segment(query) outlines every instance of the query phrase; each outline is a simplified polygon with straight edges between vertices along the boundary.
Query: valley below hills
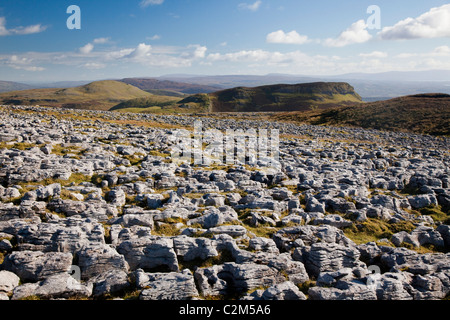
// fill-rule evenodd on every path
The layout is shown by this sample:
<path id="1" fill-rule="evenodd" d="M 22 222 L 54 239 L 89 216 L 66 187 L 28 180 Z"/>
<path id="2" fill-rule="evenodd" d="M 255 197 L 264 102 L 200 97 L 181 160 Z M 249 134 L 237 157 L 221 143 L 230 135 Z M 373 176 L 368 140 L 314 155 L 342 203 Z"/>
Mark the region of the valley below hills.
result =
<path id="1" fill-rule="evenodd" d="M 349 126 L 392 131 L 399 131 L 446 136 L 450 135 L 450 100 L 448 94 L 421 94 L 371 102 L 365 102 L 355 89 L 346 82 L 321 82 L 267 85 L 252 87 L 243 86 L 223 89 L 216 85 L 184 83 L 170 80 L 145 78 L 127 78 L 120 81 L 109 80 L 98 81 L 75 87 L 59 88 L 28 89 L 0 93 L 0 105 L 37 105 L 70 109 L 84 109 L 121 112 L 165 114 L 209 114 L 221 118 L 237 113 L 255 118 L 318 125 Z"/>

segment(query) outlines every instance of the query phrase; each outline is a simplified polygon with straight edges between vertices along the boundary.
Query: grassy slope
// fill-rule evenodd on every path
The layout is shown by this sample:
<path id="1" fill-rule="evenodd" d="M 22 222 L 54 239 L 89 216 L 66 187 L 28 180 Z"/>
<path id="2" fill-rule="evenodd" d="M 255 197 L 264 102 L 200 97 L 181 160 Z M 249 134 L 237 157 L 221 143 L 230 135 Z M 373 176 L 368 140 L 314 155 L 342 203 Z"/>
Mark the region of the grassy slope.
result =
<path id="1" fill-rule="evenodd" d="M 5 104 L 42 105 L 57 107 L 84 109 L 107 110 L 121 102 L 128 100 L 137 98 L 150 97 L 151 94 L 130 85 L 121 82 L 113 81 L 97 81 L 80 87 L 61 89 L 38 89 L 8 92 L 0 95 L 0 103 Z"/>
<path id="2" fill-rule="evenodd" d="M 142 113 L 161 113 L 165 114 L 184 113 L 188 113 L 209 112 L 209 99 L 207 94 L 196 94 L 186 98 L 167 96 L 159 96 L 155 95 L 147 98 L 139 98 L 126 101 L 119 104 L 110 109 L 112 111 Z"/>
<path id="3" fill-rule="evenodd" d="M 152 78 L 126 78 L 119 81 L 130 84 L 145 91 L 156 90 L 167 90 L 174 91 L 187 94 L 210 93 L 218 90 L 220 88 L 211 86 L 172 81 L 164 80 L 160 80 Z"/>
<path id="4" fill-rule="evenodd" d="M 425 95 L 407 96 L 384 101 L 380 101 L 357 106 L 336 108 L 320 111 L 313 111 L 302 113 L 285 113 L 272 116 L 272 120 L 285 121 L 289 121 L 319 125 L 332 125 L 337 126 L 341 125 L 395 131 L 404 131 L 425 134 L 450 136 L 450 95 L 427 94 Z"/>

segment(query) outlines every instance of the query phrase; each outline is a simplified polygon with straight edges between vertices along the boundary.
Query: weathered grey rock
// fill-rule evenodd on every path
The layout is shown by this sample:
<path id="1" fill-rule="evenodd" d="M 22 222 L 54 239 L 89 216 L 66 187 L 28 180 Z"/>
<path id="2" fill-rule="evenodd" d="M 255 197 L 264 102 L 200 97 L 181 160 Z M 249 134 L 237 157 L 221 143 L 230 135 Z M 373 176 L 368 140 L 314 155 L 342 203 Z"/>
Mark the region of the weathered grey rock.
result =
<path id="1" fill-rule="evenodd" d="M 105 222 L 109 220 L 109 219 L 118 215 L 117 209 L 114 205 L 108 204 L 103 200 L 76 201 L 70 200 L 65 200 L 57 199 L 59 200 L 54 200 L 49 203 L 49 208 L 55 212 L 63 214 L 67 216 L 67 217 L 78 216 L 82 218 L 90 218 L 98 220 L 100 222 Z"/>
<path id="2" fill-rule="evenodd" d="M 128 274 L 122 270 L 116 269 L 112 269 L 101 273 L 90 279 L 89 283 L 93 283 L 93 296 L 96 297 L 119 294 L 131 287 L 131 285 L 128 278 Z"/>
<path id="3" fill-rule="evenodd" d="M 204 200 L 204 204 L 207 206 L 215 206 L 217 207 L 226 205 L 225 204 L 225 197 L 219 194 L 215 194 L 211 193 L 209 194 L 205 194 L 203 197 Z"/>
<path id="4" fill-rule="evenodd" d="M 422 274 L 420 275 L 438 273 L 442 271 L 446 273 L 449 268 L 450 262 L 450 254 L 435 253 L 433 254 L 418 254 L 417 252 L 403 248 L 382 247 L 383 252 L 380 259 L 381 264 L 386 268 L 393 271 L 406 269 L 413 274 Z"/>
<path id="5" fill-rule="evenodd" d="M 414 300 L 436 300 L 445 298 L 448 293 L 448 289 L 446 289 L 442 282 L 438 277 L 430 275 L 418 275 L 414 277 L 414 278 L 411 284 L 415 289 L 412 293 Z"/>
<path id="6" fill-rule="evenodd" d="M 38 200 L 44 200 L 50 197 L 52 197 L 59 196 L 61 192 L 61 186 L 58 182 L 47 186 L 43 186 L 39 187 L 36 191 L 36 195 Z"/>
<path id="7" fill-rule="evenodd" d="M 280 280 L 284 277 L 280 275 L 276 269 L 268 266 L 251 263 L 238 264 L 234 263 L 225 263 L 224 266 L 224 278 L 226 279 L 228 273 L 231 277 L 233 285 L 238 292 L 241 292 L 249 290 L 260 287 L 270 286 L 282 281 Z"/>
<path id="8" fill-rule="evenodd" d="M 300 226 L 285 228 L 277 232 L 273 237 L 273 239 L 281 251 L 285 250 L 288 251 L 292 248 L 301 247 L 305 245 L 309 246 L 317 242 L 322 241 L 328 243 L 335 243 L 348 246 L 352 246 L 355 244 L 344 235 L 343 231 L 335 227 L 326 225 L 318 226 L 306 225 L 304 226 Z"/>
<path id="9" fill-rule="evenodd" d="M 317 285 L 330 287 L 335 285 L 337 281 L 348 280 L 352 280 L 354 276 L 351 268 L 345 268 L 337 271 L 331 272 L 321 272 L 318 277 L 317 280 Z"/>
<path id="10" fill-rule="evenodd" d="M 378 300 L 412 300 L 413 298 L 408 291 L 412 279 L 404 273 L 384 273 L 381 277 L 377 285 L 378 285 L 376 290 Z"/>
<path id="11" fill-rule="evenodd" d="M 119 188 L 111 190 L 108 194 L 108 199 L 112 205 L 118 206 L 121 207 L 125 205 L 126 201 L 126 196 L 125 192 L 121 189 L 117 189 Z"/>
<path id="12" fill-rule="evenodd" d="M 298 261 L 294 261 L 289 253 L 283 253 L 278 255 L 274 253 L 273 257 L 269 258 L 267 264 L 268 266 L 276 269 L 287 277 L 289 281 L 293 282 L 295 284 L 300 284 L 305 282 L 309 280 L 309 276 L 303 263 Z"/>
<path id="13" fill-rule="evenodd" d="M 288 281 L 272 286 L 264 291 L 261 297 L 261 300 L 306 300 L 306 297 L 299 289 L 295 284 L 289 281 Z"/>
<path id="14" fill-rule="evenodd" d="M 332 212 L 336 212 L 345 213 L 351 210 L 356 210 L 356 205 L 352 202 L 347 201 L 343 198 L 334 198 L 330 199 L 327 199 L 326 204 L 326 209 Z"/>
<path id="15" fill-rule="evenodd" d="M 92 294 L 92 284 L 82 284 L 72 277 L 67 273 L 58 273 L 60 274 L 55 274 L 37 283 L 29 283 L 16 287 L 13 293 L 12 300 L 20 300 L 32 296 L 36 296 L 41 299 L 52 299 L 77 297 L 78 298 L 89 298 Z"/>
<path id="16" fill-rule="evenodd" d="M 337 271 L 344 268 L 351 268 L 363 265 L 363 263 L 358 260 L 360 255 L 359 251 L 355 248 L 341 246 L 335 243 L 314 243 L 306 254 L 303 254 L 302 259 L 308 272 L 309 273 L 314 276 L 318 276 L 322 272 L 330 272 Z"/>
<path id="17" fill-rule="evenodd" d="M 317 212 L 324 213 L 326 212 L 325 203 L 323 202 L 319 202 L 316 198 L 312 197 L 308 197 L 310 198 L 307 198 L 306 209 L 307 212 Z"/>
<path id="18" fill-rule="evenodd" d="M 450 227 L 449 225 L 445 225 L 441 224 L 443 225 L 438 226 L 436 230 L 437 231 L 440 233 L 442 238 L 443 238 L 445 247 L 447 248 L 450 247 Z"/>
<path id="19" fill-rule="evenodd" d="M 156 214 L 154 216 L 154 221 L 166 221 L 170 219 L 179 220 L 187 220 L 198 216 L 198 213 L 195 213 L 184 208 L 177 207 L 175 208 L 168 208 L 161 212 L 162 213 Z"/>
<path id="20" fill-rule="evenodd" d="M 203 228 L 207 229 L 215 227 L 220 225 L 224 223 L 225 221 L 223 214 L 218 209 L 214 208 L 209 208 L 211 209 L 206 210 L 200 217 L 192 219 L 188 222 L 188 225 L 196 224 L 200 224 Z"/>
<path id="21" fill-rule="evenodd" d="M 419 195 L 407 197 L 410 204 L 413 209 L 421 209 L 432 205 L 436 205 L 439 203 L 438 202 L 435 196 L 431 194 L 422 194 L 424 195 Z"/>
<path id="22" fill-rule="evenodd" d="M 368 265 L 373 265 L 377 259 L 381 256 L 383 252 L 382 251 L 377 245 L 375 242 L 369 242 L 369 243 L 358 245 L 357 248 L 359 250 L 360 254 L 360 260 L 364 262 Z"/>
<path id="23" fill-rule="evenodd" d="M 145 226 L 153 229 L 154 225 L 154 214 L 125 214 L 120 217 L 121 218 L 114 219 L 108 223 L 115 224 L 119 224 L 123 226 L 124 227 L 141 226 Z"/>
<path id="24" fill-rule="evenodd" d="M 277 248 L 276 244 L 272 239 L 268 239 L 263 237 L 256 237 L 249 240 L 249 248 L 256 251 L 262 251 L 264 252 L 277 254 L 279 253 L 279 249 Z"/>
<path id="25" fill-rule="evenodd" d="M 178 262 L 176 254 L 173 247 L 173 240 L 169 238 L 152 236 L 152 237 L 135 238 L 121 242 L 117 247 L 117 251 L 124 256 L 132 271 L 138 268 L 150 270 L 152 269 L 165 267 L 171 271 L 178 271 Z"/>
<path id="26" fill-rule="evenodd" d="M 207 234 L 225 234 L 229 235 L 233 237 L 239 237 L 245 235 L 247 231 L 244 226 L 234 225 L 223 225 L 225 226 L 221 226 L 208 229 Z"/>
<path id="27" fill-rule="evenodd" d="M 377 296 L 374 290 L 370 289 L 366 285 L 362 284 L 352 286 L 351 290 L 346 289 L 344 290 L 336 288 L 318 287 L 320 286 L 313 287 L 308 290 L 308 295 L 310 300 L 328 300 L 326 301 L 335 300 L 377 300 Z"/>
<path id="28" fill-rule="evenodd" d="M 336 214 L 331 214 L 321 218 L 315 219 L 313 223 L 315 225 L 319 225 L 324 224 L 336 227 L 337 228 L 345 228 L 351 226 L 353 223 L 351 221 L 347 220 L 340 216 Z"/>
<path id="29" fill-rule="evenodd" d="M 27 224 L 15 232 L 18 239 L 20 250 L 50 251 L 69 252 L 73 253 L 85 246 L 95 243 L 101 244 L 105 244 L 104 229 L 100 223 L 87 219 L 73 218 L 70 218 L 54 223 Z"/>
<path id="30" fill-rule="evenodd" d="M 0 199 L 3 201 L 7 201 L 20 197 L 20 192 L 17 188 L 11 187 L 5 188 L 2 186 L 0 186 Z"/>
<path id="31" fill-rule="evenodd" d="M 199 294 L 195 285 L 194 277 L 190 270 L 186 269 L 181 272 L 147 274 L 148 279 L 145 283 L 146 288 L 141 293 L 139 297 L 140 300 L 189 300 L 198 296 Z M 142 282 L 140 282 L 140 286 L 142 286 Z"/>
<path id="32" fill-rule="evenodd" d="M 9 271 L 3 270 L 1 271 L 0 272 L 0 292 L 5 293 L 9 293 L 11 292 L 19 285 L 20 279 L 16 274 Z"/>
<path id="33" fill-rule="evenodd" d="M 72 256 L 70 253 L 52 252 L 47 253 L 30 251 L 21 251 L 17 252 L 13 252 L 6 257 L 4 263 L 4 268 L 18 275 L 22 280 L 31 281 L 37 281 L 62 272 L 67 272 L 70 270 L 72 263 Z"/>
<path id="34" fill-rule="evenodd" d="M 201 268 L 197 268 L 194 273 L 194 277 L 198 287 L 201 295 L 206 297 L 209 296 L 215 296 L 226 295 L 228 292 L 228 285 L 226 280 L 221 278 L 224 276 L 224 269 L 223 265 L 215 265 L 211 267 Z"/>
<path id="35" fill-rule="evenodd" d="M 13 247 L 11 243 L 8 239 L 4 239 L 0 241 L 0 252 L 5 252 L 10 251 L 14 248 Z"/>
<path id="36" fill-rule="evenodd" d="M 276 222 L 272 218 L 265 215 L 262 214 L 264 213 L 256 212 L 252 212 L 249 217 L 250 221 L 249 220 L 251 226 L 257 227 L 260 225 L 265 225 L 272 226 L 272 227 L 276 226 Z"/>
<path id="37" fill-rule="evenodd" d="M 397 233 L 392 236 L 391 241 L 394 245 L 399 246 L 404 242 L 418 247 L 429 244 L 434 246 L 438 248 L 444 248 L 444 240 L 439 232 L 430 227 L 423 226 L 419 226 L 409 234 L 404 231 Z"/>
<path id="38" fill-rule="evenodd" d="M 217 256 L 218 252 L 212 240 L 205 238 L 193 238 L 186 236 L 179 236 L 173 238 L 173 242 L 175 253 L 185 261 L 191 261 L 197 259 L 205 260 L 211 257 Z"/>
<path id="39" fill-rule="evenodd" d="M 116 250 L 111 247 L 107 245 L 94 245 L 92 246 L 88 246 L 83 248 L 77 252 L 78 261 L 78 265 L 81 269 L 81 273 L 82 279 L 86 280 L 92 277 L 96 276 L 101 273 L 107 272 L 111 270 L 118 270 L 128 272 L 129 267 L 123 255 L 119 254 Z"/>

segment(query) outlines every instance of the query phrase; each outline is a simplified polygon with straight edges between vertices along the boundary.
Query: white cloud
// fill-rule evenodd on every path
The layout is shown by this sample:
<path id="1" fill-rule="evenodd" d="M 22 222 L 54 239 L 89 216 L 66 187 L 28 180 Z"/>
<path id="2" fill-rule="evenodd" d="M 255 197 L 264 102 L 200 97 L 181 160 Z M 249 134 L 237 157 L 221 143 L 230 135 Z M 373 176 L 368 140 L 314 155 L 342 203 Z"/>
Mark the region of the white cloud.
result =
<path id="1" fill-rule="evenodd" d="M 96 44 L 105 44 L 109 42 L 110 40 L 110 38 L 97 38 L 93 40 L 93 43 Z"/>
<path id="2" fill-rule="evenodd" d="M 252 4 L 246 3 L 240 3 L 238 6 L 239 9 L 254 11 L 257 11 L 260 7 L 262 3 L 262 1 L 258 0 Z"/>
<path id="3" fill-rule="evenodd" d="M 0 36 L 19 35 L 25 35 L 39 33 L 44 31 L 48 28 L 47 27 L 40 24 L 32 25 L 24 27 L 21 26 L 13 29 L 7 29 L 6 26 L 6 21 L 5 17 L 0 17 Z"/>
<path id="4" fill-rule="evenodd" d="M 433 50 L 433 54 L 437 56 L 445 56 L 450 55 L 450 47 L 443 45 L 445 46 L 440 46 L 436 48 Z"/>
<path id="5" fill-rule="evenodd" d="M 394 57 L 402 59 L 406 59 L 418 56 L 418 54 L 416 53 L 402 53 L 397 55 Z"/>
<path id="6" fill-rule="evenodd" d="M 208 48 L 204 46 L 194 45 L 195 49 L 193 55 L 193 57 L 197 59 L 204 58 L 205 58 L 207 49 Z"/>
<path id="7" fill-rule="evenodd" d="M 129 58 L 136 61 L 142 61 L 151 55 L 151 53 L 150 53 L 152 49 L 151 45 L 148 45 L 144 43 L 140 43 L 136 48 L 127 55 L 126 54 L 126 58 Z"/>
<path id="8" fill-rule="evenodd" d="M 85 55 L 91 53 L 93 51 L 94 47 L 94 45 L 90 43 L 89 43 L 84 46 L 80 48 L 79 47 L 79 51 L 80 53 Z"/>
<path id="9" fill-rule="evenodd" d="M 147 7 L 151 5 L 159 5 L 163 4 L 164 0 L 143 0 L 140 2 L 140 6 L 143 7 Z"/>
<path id="10" fill-rule="evenodd" d="M 268 43 L 289 44 L 303 44 L 309 41 L 307 36 L 301 35 L 299 34 L 294 30 L 290 32 L 286 33 L 282 30 L 278 30 L 267 35 L 266 40 Z"/>
<path id="11" fill-rule="evenodd" d="M 156 34 L 151 37 L 147 37 L 148 40 L 152 40 L 153 41 L 162 39 L 161 38 L 161 36 L 157 34 Z"/>
<path id="12" fill-rule="evenodd" d="M 89 62 L 84 64 L 83 63 L 82 67 L 87 69 L 94 70 L 102 69 L 106 67 L 106 64 L 95 62 Z"/>
<path id="13" fill-rule="evenodd" d="M 349 28 L 344 31 L 335 39 L 329 38 L 322 43 L 326 46 L 333 47 L 341 47 L 357 43 L 363 43 L 368 41 L 373 37 L 367 30 L 367 23 L 363 20 L 359 20 L 351 25 Z"/>
<path id="14" fill-rule="evenodd" d="M 7 66 L 17 70 L 23 70 L 33 72 L 43 71 L 46 69 L 45 68 L 32 65 L 31 64 L 33 63 L 33 59 L 25 57 L 20 57 L 16 55 L 12 55 L 6 59 L 3 59 L 3 64 L 7 65 Z"/>
<path id="15" fill-rule="evenodd" d="M 378 51 L 374 51 L 370 53 L 363 53 L 359 54 L 360 57 L 367 58 L 385 58 L 389 55 L 385 52 Z"/>
<path id="16" fill-rule="evenodd" d="M 408 18 L 399 22 L 393 26 L 385 27 L 378 34 L 379 37 L 384 40 L 410 39 L 431 38 L 450 37 L 450 4 L 447 4 L 440 7 L 433 8 L 416 18 Z"/>

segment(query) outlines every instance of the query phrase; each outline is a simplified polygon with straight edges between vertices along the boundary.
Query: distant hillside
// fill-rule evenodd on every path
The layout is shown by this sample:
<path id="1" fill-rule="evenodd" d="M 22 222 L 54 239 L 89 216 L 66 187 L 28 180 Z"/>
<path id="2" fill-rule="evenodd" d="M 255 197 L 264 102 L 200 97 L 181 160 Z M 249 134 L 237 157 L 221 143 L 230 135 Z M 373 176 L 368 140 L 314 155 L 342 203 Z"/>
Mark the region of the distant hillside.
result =
<path id="1" fill-rule="evenodd" d="M 8 81 L 0 81 L 0 93 L 5 92 L 21 90 L 25 90 L 33 88 L 32 87 L 28 85 L 20 83 Z"/>
<path id="2" fill-rule="evenodd" d="M 291 121 L 299 123 L 305 123 L 317 125 L 351 126 L 392 131 L 405 131 L 423 134 L 450 136 L 450 95 L 444 94 L 437 93 L 433 94 L 422 94 L 402 97 L 384 101 L 374 102 L 356 106 L 335 108 L 327 110 L 302 113 L 297 112 L 293 113 L 286 113 L 274 115 L 272 118 L 279 121 Z"/>
<path id="3" fill-rule="evenodd" d="M 99 81 L 90 83 L 86 85 L 72 88 L 56 89 L 37 89 L 9 92 L 0 94 L 0 104 L 27 105 L 38 105 L 78 109 L 108 110 L 119 103 L 132 99 L 149 97 L 152 95 L 135 87 L 121 82 L 109 81 Z"/>
<path id="4" fill-rule="evenodd" d="M 168 114 L 183 113 L 187 114 L 196 113 L 209 113 L 209 96 L 206 94 L 195 94 L 197 95 L 192 95 L 183 99 L 179 97 L 154 95 L 150 97 L 134 99 L 122 102 L 109 110 L 112 111 L 129 112 L 140 113 L 157 113 Z"/>
<path id="5" fill-rule="evenodd" d="M 188 94 L 209 93 L 219 90 L 221 88 L 207 85 L 202 85 L 187 83 L 164 80 L 159 80 L 151 78 L 126 78 L 119 81 L 135 86 L 140 89 L 145 91 L 156 90 L 165 90 L 178 92 Z"/>
<path id="6" fill-rule="evenodd" d="M 238 87 L 253 87 L 278 84 L 282 83 L 287 84 L 291 84 L 321 82 L 345 82 L 353 86 L 356 92 L 362 97 L 364 101 L 375 101 L 416 94 L 427 92 L 440 92 L 450 94 L 450 71 L 435 70 L 424 72 L 398 72 L 380 73 L 376 74 L 370 73 L 351 74 L 330 76 L 275 74 L 261 75 L 208 75 L 210 76 L 189 75 L 180 76 L 174 75 L 165 75 L 156 79 L 163 80 L 177 81 L 218 87 L 222 89 L 228 89 Z"/>
<path id="7" fill-rule="evenodd" d="M 224 90 L 209 94 L 210 100 L 210 112 L 242 112 L 297 111 L 303 111 L 315 109 L 323 109 L 338 106 L 362 103 L 361 98 L 348 83 L 334 83 L 316 82 L 318 83 L 296 84 L 292 85 L 284 84 L 264 86 L 251 88 L 245 87 L 241 87 Z"/>

